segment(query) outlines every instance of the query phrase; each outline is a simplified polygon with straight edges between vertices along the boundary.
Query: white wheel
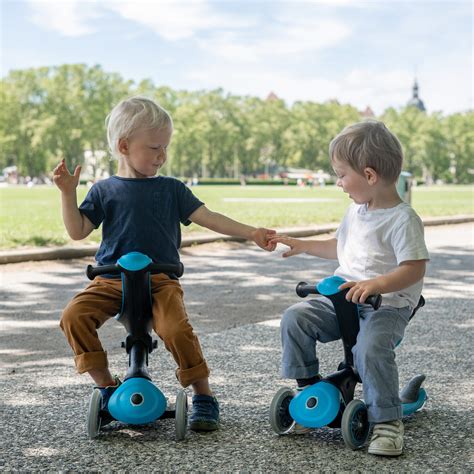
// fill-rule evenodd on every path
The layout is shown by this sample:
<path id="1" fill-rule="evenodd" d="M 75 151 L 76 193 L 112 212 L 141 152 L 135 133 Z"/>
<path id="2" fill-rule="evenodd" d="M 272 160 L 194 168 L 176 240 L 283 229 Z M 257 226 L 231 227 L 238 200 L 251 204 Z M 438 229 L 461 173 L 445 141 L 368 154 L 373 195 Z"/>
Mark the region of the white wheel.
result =
<path id="1" fill-rule="evenodd" d="M 361 448 L 367 440 L 369 434 L 370 426 L 368 421 L 367 408 L 364 402 L 354 398 L 346 407 L 342 415 L 341 426 L 342 436 L 346 445 L 354 450 Z"/>
<path id="2" fill-rule="evenodd" d="M 94 389 L 91 395 L 89 403 L 88 415 L 87 422 L 87 432 L 90 439 L 97 437 L 99 433 L 101 425 L 100 411 L 102 400 L 102 395 L 99 389 Z"/>
<path id="3" fill-rule="evenodd" d="M 176 398 L 175 409 L 175 436 L 177 441 L 181 441 L 185 438 L 187 426 L 188 403 L 186 391 L 182 390 L 178 390 Z"/>
<path id="4" fill-rule="evenodd" d="M 273 430 L 276 434 L 281 435 L 286 434 L 290 431 L 294 424 L 294 421 L 289 412 L 289 405 L 294 396 L 294 392 L 289 388 L 283 386 L 275 395 L 272 400 L 270 407 L 270 423 Z"/>

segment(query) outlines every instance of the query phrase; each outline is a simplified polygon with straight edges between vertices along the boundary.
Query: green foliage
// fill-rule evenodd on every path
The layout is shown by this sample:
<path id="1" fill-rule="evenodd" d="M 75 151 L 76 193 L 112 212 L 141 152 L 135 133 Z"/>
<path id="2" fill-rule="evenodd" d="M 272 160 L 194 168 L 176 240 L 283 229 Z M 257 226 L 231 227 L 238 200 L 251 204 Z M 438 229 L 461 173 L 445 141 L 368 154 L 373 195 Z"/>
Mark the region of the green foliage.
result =
<path id="1" fill-rule="evenodd" d="M 207 205 L 210 209 L 251 225 L 273 228 L 284 228 L 292 226 L 309 226 L 340 221 L 350 202 L 348 196 L 335 186 L 301 188 L 296 186 L 240 186 L 218 185 L 207 186 L 200 184 L 192 188 L 193 193 Z M 0 248 L 4 249 L 22 246 L 40 246 L 72 244 L 66 232 L 61 215 L 60 191 L 53 186 L 8 186 L 0 189 Z M 412 189 L 412 205 L 422 217 L 464 214 L 472 214 L 473 186 L 446 185 L 442 186 L 417 186 Z M 184 234 L 196 232 L 207 232 L 207 229 L 192 224 L 181 228 Z M 101 227 L 81 243 L 98 243 L 101 238 Z M 82 202 L 87 192 L 87 186 L 78 186 L 78 202 Z"/>
<path id="2" fill-rule="evenodd" d="M 34 176 L 50 173 L 55 164 L 64 156 L 70 169 L 84 162 L 84 151 L 99 152 L 107 150 L 104 119 L 114 105 L 124 97 L 140 94 L 154 98 L 171 113 L 176 128 L 165 173 L 177 176 L 222 177 L 238 179 L 242 174 L 249 176 L 274 172 L 280 167 L 290 166 L 331 171 L 327 153 L 329 142 L 346 125 L 362 119 L 356 108 L 333 101 L 324 103 L 298 102 L 289 107 L 280 99 L 263 100 L 253 97 L 242 97 L 225 94 L 222 89 L 207 91 L 176 91 L 168 87 L 158 87 L 147 78 L 137 84 L 125 80 L 118 74 L 105 72 L 99 65 L 91 67 L 81 64 L 11 71 L 0 83 L 0 168 L 17 164 L 20 174 Z M 467 183 L 473 181 L 474 113 L 468 112 L 445 116 L 439 113 L 429 115 L 410 107 L 399 110 L 388 108 L 380 118 L 399 136 L 405 151 L 405 168 L 425 181 L 440 179 L 450 182 Z M 115 163 L 106 156 L 94 165 L 114 172 Z"/>

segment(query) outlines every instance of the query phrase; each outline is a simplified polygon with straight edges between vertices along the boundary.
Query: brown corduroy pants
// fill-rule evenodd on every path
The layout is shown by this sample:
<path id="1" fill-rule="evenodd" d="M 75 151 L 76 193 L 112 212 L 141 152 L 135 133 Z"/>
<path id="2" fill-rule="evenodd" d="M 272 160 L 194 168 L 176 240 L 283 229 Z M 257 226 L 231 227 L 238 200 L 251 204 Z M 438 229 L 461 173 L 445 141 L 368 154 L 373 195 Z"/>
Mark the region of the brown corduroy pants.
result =
<path id="1" fill-rule="evenodd" d="M 93 369 L 108 367 L 107 357 L 97 334 L 97 329 L 101 327 L 109 318 L 113 317 L 120 311 L 122 302 L 122 284 L 120 280 L 96 277 L 93 282 L 71 300 L 65 309 L 61 318 L 60 325 L 75 355 L 75 364 L 79 373 L 87 372 Z M 153 327 L 155 331 L 162 340 L 167 350 L 171 352 L 178 366 L 175 374 L 184 388 L 201 379 L 208 377 L 209 370 L 203 355 L 198 339 L 189 322 L 184 306 L 182 289 L 178 281 L 174 280 L 163 274 L 151 276 L 151 283 L 153 322 Z"/>

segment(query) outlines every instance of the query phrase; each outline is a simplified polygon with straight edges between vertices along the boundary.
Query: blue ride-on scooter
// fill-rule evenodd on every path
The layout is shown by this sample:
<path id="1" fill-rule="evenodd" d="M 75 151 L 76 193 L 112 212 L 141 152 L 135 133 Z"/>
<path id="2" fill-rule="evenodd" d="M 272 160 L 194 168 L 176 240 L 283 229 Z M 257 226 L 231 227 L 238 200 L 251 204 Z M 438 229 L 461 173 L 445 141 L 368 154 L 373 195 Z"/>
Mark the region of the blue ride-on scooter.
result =
<path id="1" fill-rule="evenodd" d="M 152 383 L 148 368 L 148 356 L 157 346 L 157 341 L 151 338 L 152 322 L 152 303 L 150 285 L 150 274 L 164 273 L 177 278 L 183 275 L 184 265 L 161 264 L 153 263 L 149 257 L 139 252 L 131 252 L 121 257 L 115 265 L 87 266 L 87 277 L 92 280 L 99 275 L 121 275 L 122 285 L 122 305 L 120 313 L 115 317 L 126 328 L 128 335 L 122 344 L 129 357 L 128 370 L 123 382 L 110 397 L 107 411 L 102 411 L 102 395 L 99 389 L 94 389 L 90 399 L 87 422 L 87 431 L 90 438 L 96 438 L 99 434 L 103 423 L 115 420 L 128 424 L 139 425 L 153 422 L 158 419 L 175 418 L 175 436 L 178 441 L 184 439 L 186 433 L 188 404 L 186 392 L 182 389 L 178 390 L 174 409 L 167 409 L 167 400 L 158 387 Z"/>
<path id="2" fill-rule="evenodd" d="M 353 363 L 352 349 L 355 344 L 359 330 L 358 305 L 346 300 L 347 289 L 340 291 L 338 287 L 346 281 L 336 276 L 325 278 L 314 286 L 301 281 L 296 288 L 297 295 L 304 298 L 309 294 L 320 294 L 330 299 L 334 306 L 344 349 L 344 360 L 340 363 L 337 371 L 323 378 L 314 384 L 297 393 L 289 388 L 283 387 L 274 395 L 270 408 L 270 421 L 273 431 L 280 435 L 291 433 L 295 423 L 308 428 L 320 428 L 326 426 L 333 428 L 341 428 L 342 436 L 346 445 L 352 449 L 358 449 L 364 445 L 368 437 L 370 429 L 366 405 L 362 400 L 354 399 L 355 385 L 361 381 Z M 404 416 L 408 416 L 423 407 L 427 399 L 427 393 L 421 386 L 425 378 L 425 375 L 417 375 L 410 380 L 400 394 Z M 373 295 L 365 301 L 375 309 L 380 307 L 382 299 L 381 295 Z M 424 305 L 425 299 L 421 296 L 418 304 L 411 315 L 410 320 L 417 310 Z"/>

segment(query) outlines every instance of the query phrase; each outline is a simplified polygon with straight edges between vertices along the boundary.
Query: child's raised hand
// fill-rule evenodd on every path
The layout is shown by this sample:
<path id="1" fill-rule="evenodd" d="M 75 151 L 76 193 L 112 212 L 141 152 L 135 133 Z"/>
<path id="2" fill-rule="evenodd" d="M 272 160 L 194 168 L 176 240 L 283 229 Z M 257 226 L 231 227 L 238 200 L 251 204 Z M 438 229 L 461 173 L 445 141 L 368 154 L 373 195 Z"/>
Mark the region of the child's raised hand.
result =
<path id="1" fill-rule="evenodd" d="M 252 232 L 252 237 L 255 243 L 261 248 L 268 251 L 273 251 L 276 247 L 276 243 L 271 242 L 272 236 L 276 234 L 277 231 L 264 228 L 259 228 Z"/>
<path id="2" fill-rule="evenodd" d="M 293 238 L 280 234 L 276 234 L 270 238 L 270 242 L 275 244 L 280 243 L 286 245 L 291 248 L 282 254 L 282 257 L 286 258 L 295 255 L 306 252 L 305 242 L 295 238 Z"/>
<path id="3" fill-rule="evenodd" d="M 61 191 L 66 193 L 74 191 L 78 185 L 81 169 L 80 165 L 76 166 L 75 170 L 72 176 L 66 166 L 65 159 L 62 159 L 60 163 L 54 168 L 53 173 L 53 181 L 56 185 Z"/>
<path id="4" fill-rule="evenodd" d="M 369 296 L 382 293 L 382 289 L 376 279 L 370 279 L 356 282 L 352 281 L 347 282 L 339 286 L 339 290 L 350 288 L 346 295 L 346 300 L 358 304 L 363 304 Z"/>

